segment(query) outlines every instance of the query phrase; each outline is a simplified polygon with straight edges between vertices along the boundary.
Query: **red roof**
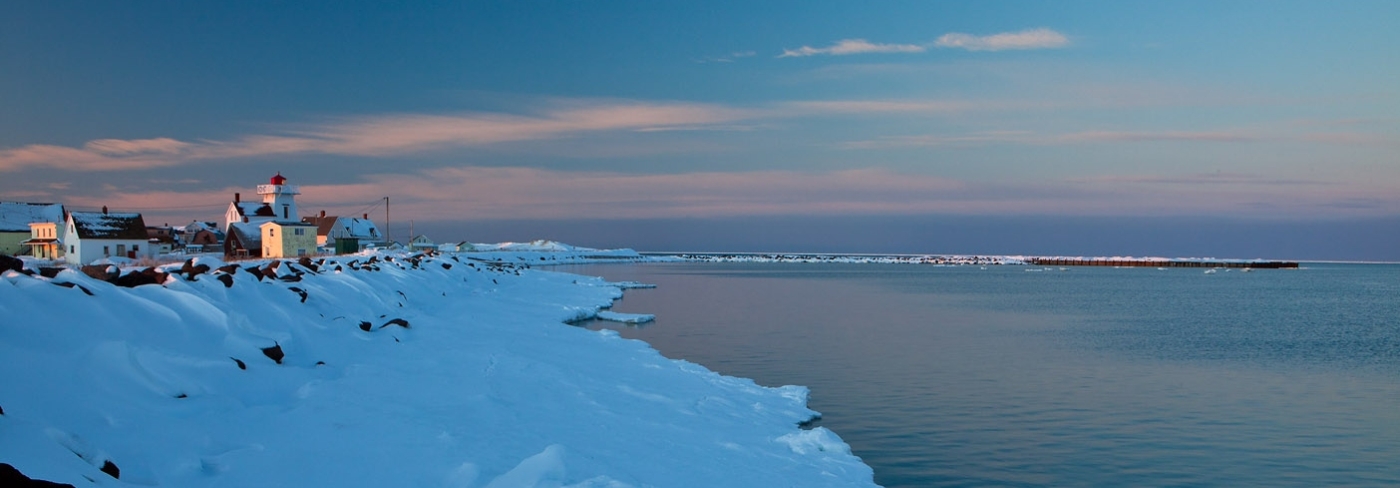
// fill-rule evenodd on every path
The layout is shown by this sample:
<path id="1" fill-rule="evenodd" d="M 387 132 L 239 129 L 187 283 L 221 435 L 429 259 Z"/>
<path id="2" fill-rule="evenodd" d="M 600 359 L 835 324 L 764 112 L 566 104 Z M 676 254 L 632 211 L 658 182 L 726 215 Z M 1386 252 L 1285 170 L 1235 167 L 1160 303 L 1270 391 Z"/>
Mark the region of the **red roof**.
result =
<path id="1" fill-rule="evenodd" d="M 278 173 L 269 180 L 272 185 L 284 185 L 287 179 Z"/>

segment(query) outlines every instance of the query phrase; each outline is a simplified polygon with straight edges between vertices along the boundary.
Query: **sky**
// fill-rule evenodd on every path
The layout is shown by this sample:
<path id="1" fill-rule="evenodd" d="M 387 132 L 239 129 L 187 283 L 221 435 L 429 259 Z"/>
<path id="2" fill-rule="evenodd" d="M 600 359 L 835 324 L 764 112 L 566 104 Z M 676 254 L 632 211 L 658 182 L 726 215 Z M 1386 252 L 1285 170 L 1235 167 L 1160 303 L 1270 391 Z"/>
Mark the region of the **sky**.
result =
<path id="1" fill-rule="evenodd" d="M 236 191 L 246 196 L 277 171 L 299 186 L 302 213 L 369 214 L 382 221 L 388 196 L 394 233 L 419 232 L 439 241 L 561 239 L 577 244 L 657 250 L 888 252 L 988 252 L 1400 260 L 1400 29 L 1400 2 L 689 2 L 147 2 L 137 5 L 55 0 L 9 4 L 0 18 L 0 200 L 62 202 L 72 209 L 140 210 L 151 224 L 220 219 Z"/>

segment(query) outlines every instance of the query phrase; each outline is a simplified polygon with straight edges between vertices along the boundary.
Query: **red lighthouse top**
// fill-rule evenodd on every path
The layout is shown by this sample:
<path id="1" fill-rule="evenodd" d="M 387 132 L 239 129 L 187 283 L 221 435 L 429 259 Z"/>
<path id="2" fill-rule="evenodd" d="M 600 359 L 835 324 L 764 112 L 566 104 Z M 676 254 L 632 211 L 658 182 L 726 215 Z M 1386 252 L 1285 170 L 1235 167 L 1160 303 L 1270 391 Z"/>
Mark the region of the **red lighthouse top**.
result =
<path id="1" fill-rule="evenodd" d="M 279 174 L 281 173 L 279 171 L 277 174 L 270 178 L 270 183 L 273 185 L 284 185 L 287 179 Z"/>

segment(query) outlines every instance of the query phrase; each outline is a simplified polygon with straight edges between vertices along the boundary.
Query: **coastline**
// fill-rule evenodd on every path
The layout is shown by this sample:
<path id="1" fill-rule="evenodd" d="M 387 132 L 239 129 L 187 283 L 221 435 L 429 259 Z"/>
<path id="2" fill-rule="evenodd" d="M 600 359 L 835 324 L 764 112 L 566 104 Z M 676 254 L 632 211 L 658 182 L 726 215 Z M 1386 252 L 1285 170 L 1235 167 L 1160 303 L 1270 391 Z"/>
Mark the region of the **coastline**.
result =
<path id="1" fill-rule="evenodd" d="M 424 486 L 710 486 L 732 485 L 873 486 L 873 474 L 837 435 L 821 427 L 804 431 L 799 424 L 819 415 L 806 407 L 807 389 L 797 386 L 766 388 L 745 379 L 722 376 L 693 363 L 665 358 L 644 342 L 563 324 L 605 310 L 632 284 L 530 268 L 526 264 L 615 262 L 637 253 L 578 249 L 548 251 L 506 250 L 431 256 L 387 252 L 318 259 L 310 267 L 290 261 L 258 260 L 229 264 L 201 257 L 189 264 L 209 266 L 203 274 L 180 273 L 181 264 L 160 267 L 169 274 L 158 284 L 123 288 L 68 269 L 49 277 L 6 271 L 0 279 L 0 368 L 16 373 L 0 376 L 0 458 L 30 477 L 85 486 L 112 481 L 102 469 L 107 461 L 120 468 L 119 483 L 174 486 L 406 484 Z"/>

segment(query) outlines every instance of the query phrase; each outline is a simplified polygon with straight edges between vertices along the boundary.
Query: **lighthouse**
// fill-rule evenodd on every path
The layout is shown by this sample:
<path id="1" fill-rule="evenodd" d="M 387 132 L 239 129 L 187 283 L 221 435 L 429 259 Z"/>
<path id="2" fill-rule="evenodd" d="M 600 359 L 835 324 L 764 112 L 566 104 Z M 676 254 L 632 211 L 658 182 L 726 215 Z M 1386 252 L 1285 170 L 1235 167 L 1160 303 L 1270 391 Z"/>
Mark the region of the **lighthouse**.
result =
<path id="1" fill-rule="evenodd" d="M 299 194 L 299 186 L 286 184 L 287 179 L 278 173 L 270 178 L 269 184 L 258 185 L 257 193 L 262 196 L 263 203 L 269 206 L 273 211 L 277 220 L 296 222 L 300 220 L 294 196 Z"/>

